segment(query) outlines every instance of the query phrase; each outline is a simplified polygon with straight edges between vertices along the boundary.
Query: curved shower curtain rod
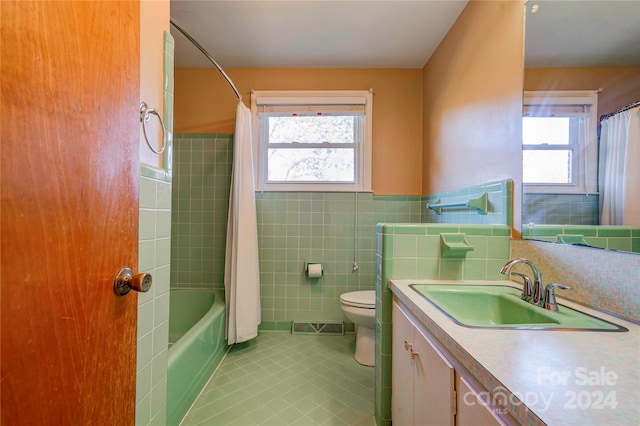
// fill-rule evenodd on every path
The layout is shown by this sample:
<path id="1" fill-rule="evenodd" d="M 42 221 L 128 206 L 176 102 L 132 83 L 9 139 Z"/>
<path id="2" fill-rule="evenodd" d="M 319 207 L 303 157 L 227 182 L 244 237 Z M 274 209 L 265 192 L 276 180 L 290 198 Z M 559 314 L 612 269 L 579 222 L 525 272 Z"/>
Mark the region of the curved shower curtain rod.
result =
<path id="1" fill-rule="evenodd" d="M 223 76 L 229 84 L 237 96 L 238 100 L 241 100 L 241 96 L 238 90 L 232 81 L 222 68 L 213 58 L 206 50 L 203 46 L 202 46 L 171 17 L 170 23 L 207 57 Z"/>

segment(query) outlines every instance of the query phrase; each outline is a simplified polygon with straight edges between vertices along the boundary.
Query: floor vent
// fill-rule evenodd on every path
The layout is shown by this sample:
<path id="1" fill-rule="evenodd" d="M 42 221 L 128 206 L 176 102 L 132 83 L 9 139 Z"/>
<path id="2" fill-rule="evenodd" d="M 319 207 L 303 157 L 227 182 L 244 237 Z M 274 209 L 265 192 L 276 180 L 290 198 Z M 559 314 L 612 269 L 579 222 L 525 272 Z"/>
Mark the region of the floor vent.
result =
<path id="1" fill-rule="evenodd" d="M 292 328 L 292 334 L 322 335 L 344 335 L 344 325 L 342 321 L 323 321 L 319 322 L 303 321 L 293 321 Z"/>

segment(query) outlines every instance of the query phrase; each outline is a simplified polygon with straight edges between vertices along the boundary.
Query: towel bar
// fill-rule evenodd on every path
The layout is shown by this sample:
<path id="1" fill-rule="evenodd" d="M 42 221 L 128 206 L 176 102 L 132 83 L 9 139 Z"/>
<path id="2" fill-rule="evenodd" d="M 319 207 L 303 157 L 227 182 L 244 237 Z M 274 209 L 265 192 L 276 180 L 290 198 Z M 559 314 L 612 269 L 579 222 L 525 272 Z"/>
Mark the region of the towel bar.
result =
<path id="1" fill-rule="evenodd" d="M 459 207 L 476 209 L 479 214 L 486 215 L 488 210 L 488 195 L 485 191 L 481 196 L 476 198 L 470 199 L 466 201 L 447 203 L 440 203 L 440 200 L 436 200 L 436 202 L 427 204 L 426 207 L 436 212 L 436 214 L 443 214 L 442 209 Z"/>

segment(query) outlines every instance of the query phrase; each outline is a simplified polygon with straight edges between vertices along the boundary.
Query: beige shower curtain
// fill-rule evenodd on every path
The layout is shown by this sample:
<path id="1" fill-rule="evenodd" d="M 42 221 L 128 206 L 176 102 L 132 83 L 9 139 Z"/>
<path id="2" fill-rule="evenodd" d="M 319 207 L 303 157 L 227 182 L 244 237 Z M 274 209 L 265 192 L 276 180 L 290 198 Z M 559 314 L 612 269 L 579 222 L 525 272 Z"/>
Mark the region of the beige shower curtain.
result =
<path id="1" fill-rule="evenodd" d="M 225 281 L 226 317 L 227 324 L 226 335 L 229 345 L 246 341 L 256 337 L 261 319 L 260 292 L 260 282 L 258 248 L 257 222 L 254 183 L 251 129 L 251 112 L 240 99 L 237 107 L 233 154 L 233 165 L 228 218 L 226 255 L 225 262 Z"/>

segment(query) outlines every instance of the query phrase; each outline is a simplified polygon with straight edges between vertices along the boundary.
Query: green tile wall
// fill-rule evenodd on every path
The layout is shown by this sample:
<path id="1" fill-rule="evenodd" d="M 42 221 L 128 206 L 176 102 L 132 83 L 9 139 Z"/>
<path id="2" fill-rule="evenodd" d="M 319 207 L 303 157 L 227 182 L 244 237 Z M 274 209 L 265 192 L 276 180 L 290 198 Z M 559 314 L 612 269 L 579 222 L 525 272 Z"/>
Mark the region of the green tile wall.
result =
<path id="1" fill-rule="evenodd" d="M 165 141 L 166 145 L 163 155 L 163 168 L 171 177 L 172 171 L 173 120 L 174 90 L 174 56 L 175 42 L 170 32 L 164 31 L 163 36 L 164 47 L 163 54 L 163 114 L 166 133 Z"/>
<path id="2" fill-rule="evenodd" d="M 621 251 L 640 252 L 640 228 L 629 226 L 559 225 L 541 225 L 529 226 L 525 224 L 522 231 L 523 238 L 550 242 L 558 242 L 558 235 L 562 234 L 571 235 L 582 235 L 585 243 L 590 246 Z"/>
<path id="3" fill-rule="evenodd" d="M 171 272 L 171 288 L 224 288 L 224 265 L 228 201 L 231 176 L 232 144 L 233 140 L 231 135 L 174 135 L 173 154 L 173 168 Z"/>
<path id="4" fill-rule="evenodd" d="M 510 258 L 510 227 L 506 225 L 402 224 L 378 224 L 377 229 L 378 250 L 376 256 L 377 267 L 376 288 L 376 358 L 375 417 L 377 425 L 391 425 L 391 328 L 392 294 L 386 285 L 391 278 L 404 279 L 475 279 L 482 280 L 507 279 L 498 271 Z M 442 259 L 441 254 L 439 233 L 465 233 L 467 241 L 475 248 L 464 259 Z"/>
<path id="5" fill-rule="evenodd" d="M 147 293 L 139 293 L 138 298 L 136 400 L 136 425 L 166 424 L 167 353 L 170 274 L 171 196 L 171 183 L 165 171 L 142 164 L 140 178 L 139 223 L 139 271 L 153 274 L 153 285 Z"/>
<path id="6" fill-rule="evenodd" d="M 522 223 L 525 225 L 530 223 L 543 224 L 562 224 L 585 225 L 595 225 L 599 223 L 599 196 L 596 194 L 535 194 L 523 193 L 522 216 Z"/>
<path id="7" fill-rule="evenodd" d="M 356 198 L 355 193 L 345 193 L 265 192 L 256 194 L 257 203 L 261 277 L 262 329 L 288 329 L 292 320 L 344 320 L 339 301 L 340 294 L 350 291 L 375 289 L 376 223 L 383 221 L 417 223 L 420 219 L 420 197 L 376 197 L 369 193 L 359 193 Z M 319 279 L 308 279 L 304 273 L 304 262 L 322 262 L 325 275 Z M 354 254 L 359 268 L 353 272 Z"/>
<path id="8" fill-rule="evenodd" d="M 135 425 L 161 425 L 166 423 L 167 367 L 170 270 L 172 184 L 171 179 L 171 145 L 173 125 L 173 65 L 174 41 L 170 33 L 164 32 L 163 42 L 164 76 L 163 94 L 164 106 L 162 115 L 167 133 L 165 141 L 168 145 L 163 156 L 164 167 L 161 169 L 141 163 L 139 185 L 139 271 L 151 273 L 153 277 L 153 285 L 147 293 L 139 293 L 138 298 L 136 375 L 136 406 Z"/>

